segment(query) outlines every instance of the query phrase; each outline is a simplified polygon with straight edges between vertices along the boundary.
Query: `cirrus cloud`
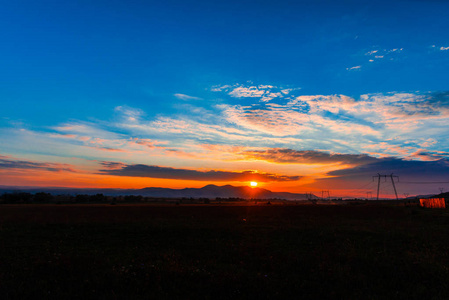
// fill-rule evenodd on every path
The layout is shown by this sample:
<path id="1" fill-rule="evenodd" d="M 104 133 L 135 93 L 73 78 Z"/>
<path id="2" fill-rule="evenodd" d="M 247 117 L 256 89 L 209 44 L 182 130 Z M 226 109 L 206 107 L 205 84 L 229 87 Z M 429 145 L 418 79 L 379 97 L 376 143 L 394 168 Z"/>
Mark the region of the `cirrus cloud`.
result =
<path id="1" fill-rule="evenodd" d="M 202 100 L 202 98 L 193 96 L 186 95 L 186 94 L 177 93 L 173 95 L 175 96 L 175 97 L 181 100 L 186 100 L 184 101 L 193 100 Z"/>

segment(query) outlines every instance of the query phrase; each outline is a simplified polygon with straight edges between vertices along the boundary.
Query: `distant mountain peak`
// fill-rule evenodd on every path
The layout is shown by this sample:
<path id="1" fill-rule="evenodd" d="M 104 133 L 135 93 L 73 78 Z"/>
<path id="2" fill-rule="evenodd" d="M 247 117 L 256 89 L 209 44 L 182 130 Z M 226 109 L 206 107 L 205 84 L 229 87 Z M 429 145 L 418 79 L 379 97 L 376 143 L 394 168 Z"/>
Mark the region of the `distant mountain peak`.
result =
<path id="1" fill-rule="evenodd" d="M 209 184 L 205 186 L 202 188 L 211 187 L 219 187 L 217 185 L 213 184 Z"/>

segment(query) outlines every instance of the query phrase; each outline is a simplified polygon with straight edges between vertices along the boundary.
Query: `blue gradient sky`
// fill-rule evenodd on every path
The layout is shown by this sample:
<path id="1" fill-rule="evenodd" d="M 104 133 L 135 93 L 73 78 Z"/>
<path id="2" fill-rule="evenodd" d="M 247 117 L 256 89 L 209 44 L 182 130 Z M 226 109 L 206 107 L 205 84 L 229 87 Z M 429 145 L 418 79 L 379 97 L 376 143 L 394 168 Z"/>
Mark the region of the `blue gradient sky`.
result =
<path id="1" fill-rule="evenodd" d="M 217 183 L 246 184 L 240 175 L 263 174 L 266 187 L 273 190 L 316 191 L 335 185 L 336 195 L 365 193 L 355 189 L 364 182 L 352 173 L 362 168 L 368 181 L 371 173 L 388 172 L 422 181 L 431 180 L 422 170 L 439 169 L 432 180 L 441 182 L 448 181 L 449 69 L 449 1 L 238 1 L 109 1 L 15 1 L 3 4 L 0 14 L 0 97 L 2 104 L 0 115 L 0 178 L 5 185 L 99 186 L 138 187 L 157 185 L 171 187 L 200 186 L 210 183 L 193 177 L 172 178 L 158 173 L 177 169 L 202 172 L 219 171 L 235 173 L 235 181 L 211 180 Z M 148 175 L 132 176 L 126 171 L 135 165 L 146 165 L 152 170 Z M 436 184 L 404 189 L 413 193 L 437 191 Z M 38 176 L 49 171 L 47 182 Z"/>

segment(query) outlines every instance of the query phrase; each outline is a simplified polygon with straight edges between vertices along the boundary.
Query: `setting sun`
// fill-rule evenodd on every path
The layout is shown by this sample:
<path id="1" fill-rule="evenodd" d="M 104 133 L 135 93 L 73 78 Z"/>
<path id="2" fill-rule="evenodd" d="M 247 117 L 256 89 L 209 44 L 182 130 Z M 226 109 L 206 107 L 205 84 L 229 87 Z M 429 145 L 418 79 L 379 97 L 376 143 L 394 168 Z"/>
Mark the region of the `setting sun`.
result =
<path id="1" fill-rule="evenodd" d="M 256 182 L 250 182 L 250 186 L 253 187 L 255 187 L 259 184 Z"/>

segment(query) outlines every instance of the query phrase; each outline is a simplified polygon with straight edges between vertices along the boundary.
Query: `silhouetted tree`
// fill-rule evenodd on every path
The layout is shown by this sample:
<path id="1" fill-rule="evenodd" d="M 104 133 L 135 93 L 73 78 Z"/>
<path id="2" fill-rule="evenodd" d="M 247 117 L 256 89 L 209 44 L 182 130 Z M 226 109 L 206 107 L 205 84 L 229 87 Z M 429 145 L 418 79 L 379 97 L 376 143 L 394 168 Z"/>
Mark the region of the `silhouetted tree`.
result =
<path id="1" fill-rule="evenodd" d="M 76 195 L 75 200 L 75 202 L 80 203 L 85 203 L 89 201 L 89 196 L 85 194 L 78 194 L 80 195 Z"/>
<path id="2" fill-rule="evenodd" d="M 90 196 L 90 198 L 89 202 L 102 202 L 106 200 L 106 197 L 102 194 L 98 194 Z"/>
<path id="3" fill-rule="evenodd" d="M 40 192 L 39 192 L 34 195 L 34 201 L 40 203 L 44 202 L 48 202 L 52 201 L 54 197 L 50 193 Z"/>
<path id="4" fill-rule="evenodd" d="M 124 202 L 142 202 L 143 196 L 139 195 L 140 196 L 130 195 L 129 195 L 124 197 Z"/>
<path id="5" fill-rule="evenodd" d="M 0 196 L 0 201 L 3 203 L 24 203 L 31 202 L 29 201 L 33 198 L 32 194 L 24 192 L 19 192 L 15 193 L 6 193 Z"/>

